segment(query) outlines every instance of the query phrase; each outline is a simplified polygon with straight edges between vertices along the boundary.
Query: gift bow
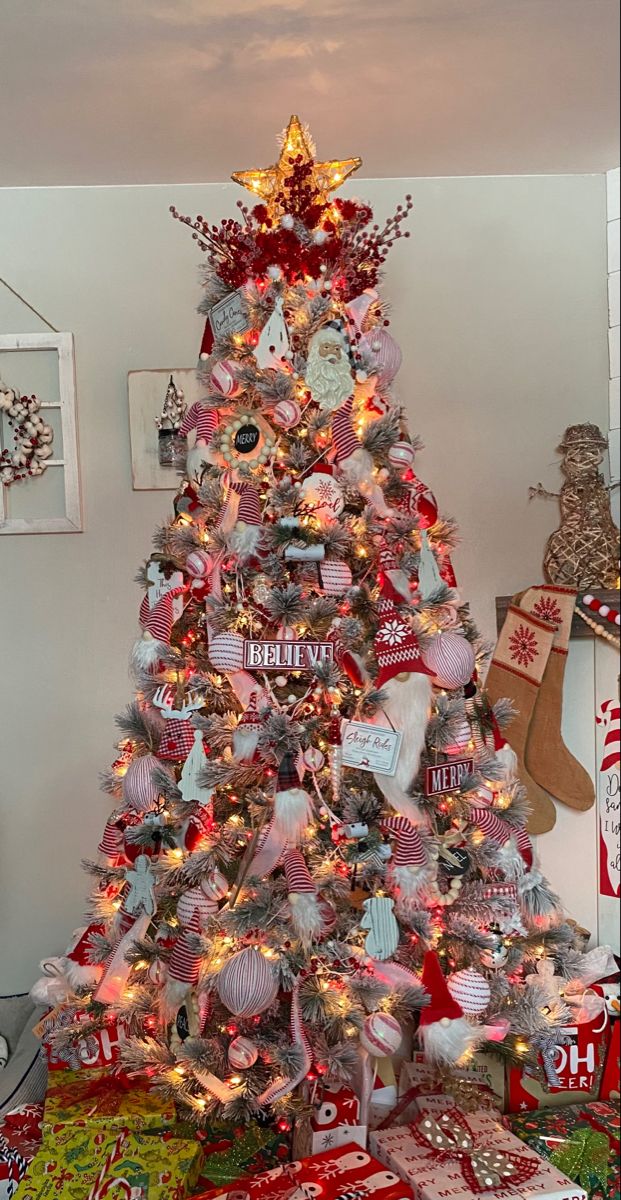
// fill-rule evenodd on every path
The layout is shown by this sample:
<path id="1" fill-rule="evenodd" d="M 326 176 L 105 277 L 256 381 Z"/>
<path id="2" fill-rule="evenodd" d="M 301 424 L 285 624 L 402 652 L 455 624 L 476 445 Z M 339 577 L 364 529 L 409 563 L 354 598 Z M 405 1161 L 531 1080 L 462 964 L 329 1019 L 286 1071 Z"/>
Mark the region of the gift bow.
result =
<path id="1" fill-rule="evenodd" d="M 604 1132 L 588 1128 L 577 1128 L 563 1145 L 552 1153 L 550 1160 L 560 1170 L 572 1180 L 593 1190 L 593 1175 L 604 1191 L 607 1185 L 609 1170 L 609 1158 L 610 1146 L 608 1138 Z"/>
<path id="2" fill-rule="evenodd" d="M 414 1136 L 419 1143 L 432 1152 L 433 1157 L 442 1162 L 458 1161 L 466 1183 L 473 1192 L 479 1193 L 489 1189 L 501 1189 L 523 1184 L 538 1172 L 539 1161 L 509 1152 L 477 1146 L 474 1136 L 463 1114 L 454 1107 L 435 1117 L 423 1112 L 410 1127 Z"/>

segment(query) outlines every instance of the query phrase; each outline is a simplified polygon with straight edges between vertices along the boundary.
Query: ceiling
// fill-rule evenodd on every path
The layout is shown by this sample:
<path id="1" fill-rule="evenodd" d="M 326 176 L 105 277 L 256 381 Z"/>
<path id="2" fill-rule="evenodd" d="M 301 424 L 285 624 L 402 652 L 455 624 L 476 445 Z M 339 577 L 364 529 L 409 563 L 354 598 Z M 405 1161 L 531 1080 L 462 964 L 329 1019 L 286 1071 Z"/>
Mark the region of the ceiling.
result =
<path id="1" fill-rule="evenodd" d="M 366 177 L 599 172 L 618 164 L 618 0 L 52 0 L 0 0 L 0 186 L 220 181 L 234 169 L 265 165 L 274 159 L 275 137 L 293 111 L 310 124 L 322 157 L 363 156 Z"/>

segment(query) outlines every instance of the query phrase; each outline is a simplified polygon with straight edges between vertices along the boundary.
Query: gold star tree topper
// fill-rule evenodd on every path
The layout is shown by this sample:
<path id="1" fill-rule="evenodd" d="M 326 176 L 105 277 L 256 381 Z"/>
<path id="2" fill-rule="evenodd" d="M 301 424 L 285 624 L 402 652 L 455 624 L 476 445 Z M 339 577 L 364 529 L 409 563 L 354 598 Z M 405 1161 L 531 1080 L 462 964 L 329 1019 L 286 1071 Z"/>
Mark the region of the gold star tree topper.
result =
<path id="1" fill-rule="evenodd" d="M 311 181 L 316 193 L 318 203 L 325 204 L 329 202 L 330 195 L 354 172 L 360 167 L 362 161 L 359 157 L 321 162 L 315 161 L 315 149 L 309 133 L 305 130 L 297 116 L 293 114 L 282 138 L 281 152 L 277 163 L 267 168 L 241 171 L 232 174 L 232 179 L 250 191 L 267 206 L 270 216 L 276 216 L 284 212 L 282 197 L 286 195 L 287 183 L 296 162 L 312 165 Z"/>

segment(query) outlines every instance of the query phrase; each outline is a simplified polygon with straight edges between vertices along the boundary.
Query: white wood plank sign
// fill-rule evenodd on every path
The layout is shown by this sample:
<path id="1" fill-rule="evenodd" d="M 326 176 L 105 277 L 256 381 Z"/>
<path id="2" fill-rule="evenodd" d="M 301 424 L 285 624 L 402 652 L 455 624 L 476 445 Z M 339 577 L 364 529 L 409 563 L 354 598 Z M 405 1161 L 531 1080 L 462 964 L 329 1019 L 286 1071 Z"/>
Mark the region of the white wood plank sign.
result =
<path id="1" fill-rule="evenodd" d="M 183 391 L 187 410 L 205 394 L 205 389 L 198 381 L 195 367 L 129 371 L 128 377 L 128 391 L 133 490 L 178 490 L 180 483 L 180 474 L 176 466 L 160 466 L 158 430 L 156 422 L 161 413 L 169 380 L 172 375 L 175 386 Z"/>

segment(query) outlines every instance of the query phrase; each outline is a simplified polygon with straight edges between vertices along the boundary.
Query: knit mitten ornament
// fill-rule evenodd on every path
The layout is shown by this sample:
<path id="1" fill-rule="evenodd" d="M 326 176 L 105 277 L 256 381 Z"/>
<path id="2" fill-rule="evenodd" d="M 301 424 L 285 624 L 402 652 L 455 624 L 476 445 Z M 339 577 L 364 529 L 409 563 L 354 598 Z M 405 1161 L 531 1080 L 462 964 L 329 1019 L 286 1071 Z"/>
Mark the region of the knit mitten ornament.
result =
<path id="1" fill-rule="evenodd" d="M 526 768 L 535 781 L 568 807 L 581 811 L 591 808 L 596 800 L 593 782 L 589 774 L 566 747 L 561 734 L 563 685 L 576 592 L 572 589 L 558 586 L 536 586 L 515 597 L 521 609 L 549 625 L 553 633 L 553 641 L 541 682 L 529 728 L 526 746 Z"/>
<path id="2" fill-rule="evenodd" d="M 554 631 L 550 625 L 515 605 L 510 605 L 497 643 L 486 680 L 485 689 L 489 703 L 493 705 L 501 698 L 511 699 L 517 714 L 506 729 L 507 740 L 517 757 L 517 772 L 522 784 L 526 787 L 531 811 L 527 825 L 528 832 L 535 835 L 547 832 L 555 826 L 556 810 L 550 797 L 531 776 L 526 766 L 525 755 L 531 720 L 554 638 Z"/>

